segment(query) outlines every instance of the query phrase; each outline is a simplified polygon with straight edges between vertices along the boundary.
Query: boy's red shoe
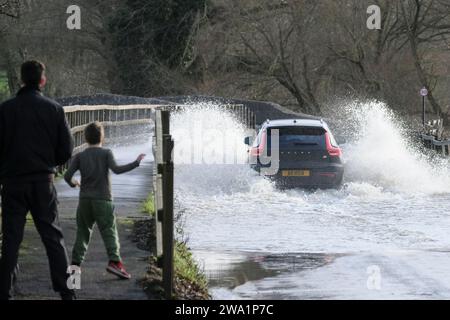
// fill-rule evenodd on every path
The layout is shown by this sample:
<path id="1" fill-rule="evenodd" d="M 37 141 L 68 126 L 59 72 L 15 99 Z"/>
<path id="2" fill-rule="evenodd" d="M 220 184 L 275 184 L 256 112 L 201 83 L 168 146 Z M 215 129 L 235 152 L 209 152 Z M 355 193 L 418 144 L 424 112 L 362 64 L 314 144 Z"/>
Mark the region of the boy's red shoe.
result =
<path id="1" fill-rule="evenodd" d="M 122 279 L 131 279 L 131 275 L 126 271 L 122 263 L 123 262 L 116 262 L 110 261 L 107 268 L 106 267 L 107 272 L 108 272 L 117 276 Z"/>

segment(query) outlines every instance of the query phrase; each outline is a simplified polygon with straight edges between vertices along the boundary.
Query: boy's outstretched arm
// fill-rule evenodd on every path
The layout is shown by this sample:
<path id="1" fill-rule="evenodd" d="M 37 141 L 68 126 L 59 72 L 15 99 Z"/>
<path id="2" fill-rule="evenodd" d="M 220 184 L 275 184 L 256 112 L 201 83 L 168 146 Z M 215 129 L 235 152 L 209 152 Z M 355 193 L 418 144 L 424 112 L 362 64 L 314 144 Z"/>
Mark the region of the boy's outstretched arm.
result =
<path id="1" fill-rule="evenodd" d="M 116 174 L 120 174 L 128 172 L 136 168 L 137 167 L 139 167 L 140 163 L 144 157 L 144 155 L 140 155 L 135 161 L 125 165 L 119 166 L 121 165 L 117 165 L 115 158 L 111 150 L 109 150 L 108 157 L 108 165 L 111 170 Z"/>
<path id="2" fill-rule="evenodd" d="M 79 171 L 79 157 L 77 153 L 72 159 L 70 162 L 69 168 L 67 170 L 64 176 L 64 180 L 65 180 L 67 184 L 73 188 L 80 184 L 78 183 L 79 184 L 73 182 L 72 180 L 73 176 L 78 169 Z"/>

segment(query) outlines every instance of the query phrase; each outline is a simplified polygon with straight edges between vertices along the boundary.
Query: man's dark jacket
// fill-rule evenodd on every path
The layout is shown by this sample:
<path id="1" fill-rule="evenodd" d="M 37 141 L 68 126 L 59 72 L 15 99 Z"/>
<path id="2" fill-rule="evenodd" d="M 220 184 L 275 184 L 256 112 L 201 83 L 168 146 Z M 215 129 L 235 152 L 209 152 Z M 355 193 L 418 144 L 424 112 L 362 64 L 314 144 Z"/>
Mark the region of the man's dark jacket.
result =
<path id="1" fill-rule="evenodd" d="M 56 102 L 43 96 L 39 89 L 30 87 L 23 87 L 18 93 L 16 97 L 7 101 L 0 105 L 0 183 L 19 181 L 37 181 L 47 179 L 55 172 L 55 167 L 64 164 L 70 159 L 73 149 L 73 142 L 69 127 L 66 120 L 63 108 Z"/>

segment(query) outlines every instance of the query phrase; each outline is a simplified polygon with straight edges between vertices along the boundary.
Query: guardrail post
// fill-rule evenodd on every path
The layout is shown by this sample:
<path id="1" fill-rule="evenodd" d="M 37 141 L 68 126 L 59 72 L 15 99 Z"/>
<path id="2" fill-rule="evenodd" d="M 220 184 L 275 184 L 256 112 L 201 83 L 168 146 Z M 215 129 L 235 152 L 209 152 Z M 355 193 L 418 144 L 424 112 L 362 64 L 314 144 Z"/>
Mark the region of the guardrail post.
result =
<path id="1" fill-rule="evenodd" d="M 172 152 L 174 145 L 171 135 L 164 135 L 163 140 L 163 163 L 163 194 L 164 207 L 163 226 L 163 285 L 166 299 L 172 299 L 174 271 L 173 261 L 174 253 L 174 216 L 173 209 L 174 193 L 173 189 L 174 173 L 174 167 L 172 157 Z"/>
<path id="2" fill-rule="evenodd" d="M 155 134 L 153 142 L 154 160 L 154 192 L 155 214 L 155 221 L 156 243 L 156 255 L 159 260 L 162 256 L 163 252 L 162 237 L 162 228 L 163 210 L 162 187 L 162 179 L 161 174 L 158 167 L 162 162 L 162 146 L 163 140 L 161 112 L 159 109 L 155 113 Z"/>
<path id="3" fill-rule="evenodd" d="M 158 260 L 158 266 L 162 268 L 163 272 L 163 286 L 166 299 L 172 299 L 174 271 L 173 263 L 174 249 L 174 216 L 173 212 L 174 190 L 173 192 L 174 168 L 172 154 L 174 143 L 170 134 L 170 111 L 156 110 L 155 115 L 155 133 L 153 143 L 153 149 L 155 161 L 154 176 L 155 217 L 156 227 L 156 253 Z"/>

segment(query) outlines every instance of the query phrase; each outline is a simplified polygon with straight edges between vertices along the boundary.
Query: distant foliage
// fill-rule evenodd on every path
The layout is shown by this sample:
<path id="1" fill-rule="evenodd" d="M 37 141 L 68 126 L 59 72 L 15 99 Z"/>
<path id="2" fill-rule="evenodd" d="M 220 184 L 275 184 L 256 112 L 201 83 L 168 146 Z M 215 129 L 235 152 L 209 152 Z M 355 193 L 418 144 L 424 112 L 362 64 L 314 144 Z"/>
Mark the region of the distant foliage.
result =
<path id="1" fill-rule="evenodd" d="M 123 93 L 135 95 L 154 95 L 173 94 L 180 90 L 180 79 L 191 64 L 193 58 L 192 51 L 192 41 L 202 13 L 205 9 L 207 0 L 128 0 L 123 2 L 122 6 L 117 10 L 117 14 L 111 19 L 110 28 L 113 38 L 113 48 L 123 86 Z"/>

